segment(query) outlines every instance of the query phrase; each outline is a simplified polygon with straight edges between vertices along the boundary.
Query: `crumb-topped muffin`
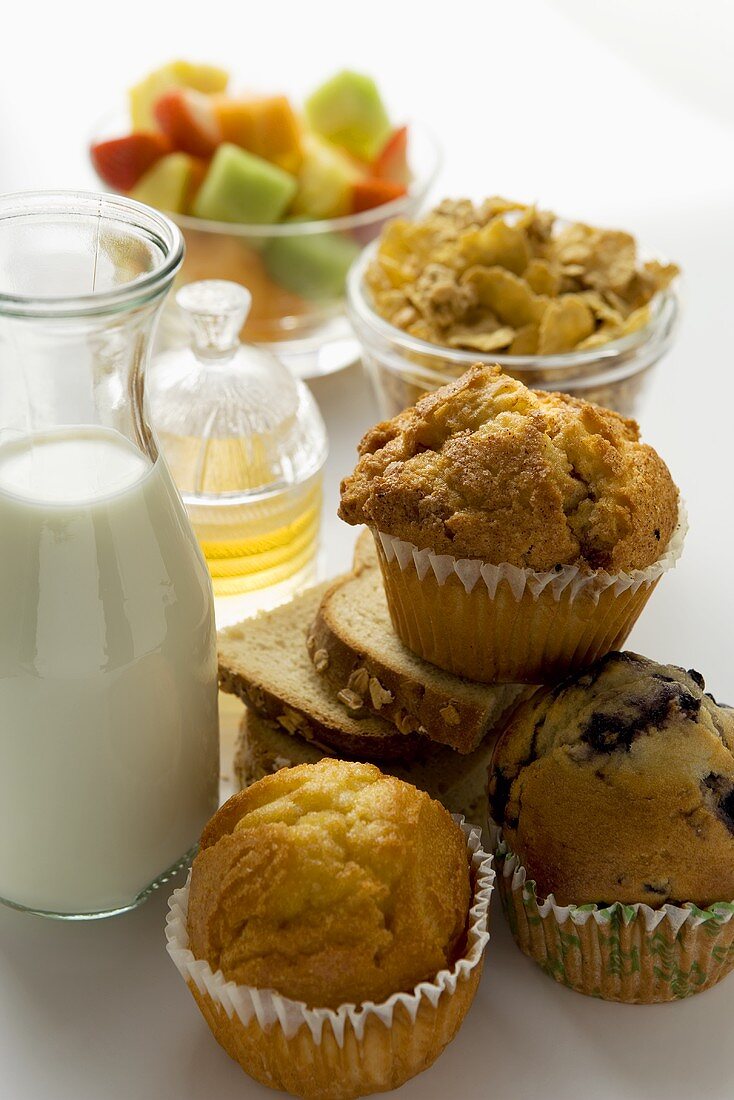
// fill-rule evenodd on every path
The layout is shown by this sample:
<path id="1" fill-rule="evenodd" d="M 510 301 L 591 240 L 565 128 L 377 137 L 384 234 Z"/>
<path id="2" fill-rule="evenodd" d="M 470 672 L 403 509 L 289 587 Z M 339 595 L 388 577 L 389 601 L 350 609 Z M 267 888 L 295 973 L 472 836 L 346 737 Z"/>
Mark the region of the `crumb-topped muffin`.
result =
<path id="1" fill-rule="evenodd" d="M 218 1042 L 256 1081 L 310 1100 L 346 1100 L 395 1088 L 428 1067 L 455 1036 L 478 988 L 488 936 L 486 919 L 495 875 L 476 828 L 456 823 L 440 804 L 406 782 L 383 774 L 374 765 L 327 759 L 277 771 L 231 798 L 206 826 L 188 883 L 171 897 L 167 931 L 168 949 Z"/>
<path id="2" fill-rule="evenodd" d="M 401 641 L 423 658 L 455 674 L 483 682 L 551 682 L 622 645 L 663 572 L 675 563 L 684 537 L 677 490 L 666 464 L 652 448 L 640 441 L 637 425 L 613 412 L 567 395 L 530 390 L 496 366 L 476 366 L 454 383 L 447 385 L 365 435 L 355 471 L 342 482 L 340 516 L 351 524 L 368 524 L 375 537 L 392 622 Z"/>
<path id="3" fill-rule="evenodd" d="M 537 694 L 517 710 L 497 750 L 490 788 L 491 814 L 502 827 L 509 848 L 520 858 L 541 897 L 552 892 L 559 904 L 643 903 L 653 906 L 691 902 L 703 907 L 721 899 L 734 900 L 734 710 L 721 706 L 707 693 L 701 675 L 626 652 L 609 654 L 584 673 Z"/>
<path id="4" fill-rule="evenodd" d="M 698 672 L 655 662 L 632 652 L 609 653 L 585 672 L 540 692 L 518 709 L 497 746 L 489 786 L 490 815 L 503 831 L 499 849 L 501 893 L 518 945 L 556 979 L 584 993 L 625 1001 L 652 1002 L 682 998 L 714 984 L 734 966 L 734 709 L 715 703 Z"/>
<path id="5" fill-rule="evenodd" d="M 343 481 L 340 516 L 349 523 L 366 525 L 434 552 L 545 571 L 563 564 L 617 572 L 645 568 L 658 558 L 671 537 L 678 518 L 678 493 L 666 464 L 650 446 L 640 442 L 638 426 L 615 413 L 559 393 L 530 390 L 497 367 L 474 367 L 456 382 L 439 389 L 389 421 L 379 424 L 365 435 L 359 447 L 360 458 L 354 473 Z"/>
<path id="6" fill-rule="evenodd" d="M 287 997 L 318 1007 L 383 1000 L 394 993 L 409 990 L 452 963 L 465 929 L 471 894 L 464 836 L 443 806 L 409 784 L 383 774 L 374 766 L 330 759 L 277 772 L 231 798 L 206 827 L 192 873 L 188 920 L 191 951 L 228 979 L 259 988 L 272 988 Z"/>

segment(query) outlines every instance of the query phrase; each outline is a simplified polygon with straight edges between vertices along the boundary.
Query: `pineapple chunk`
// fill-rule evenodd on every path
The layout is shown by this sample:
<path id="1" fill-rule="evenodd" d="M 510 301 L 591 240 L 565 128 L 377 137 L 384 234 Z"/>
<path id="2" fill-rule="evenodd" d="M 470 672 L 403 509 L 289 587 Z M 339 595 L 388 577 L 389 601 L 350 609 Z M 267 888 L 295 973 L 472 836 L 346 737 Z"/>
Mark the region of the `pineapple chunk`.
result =
<path id="1" fill-rule="evenodd" d="M 153 109 L 154 105 L 163 92 L 175 87 L 184 87 L 208 94 L 221 93 L 226 89 L 229 77 L 226 71 L 211 65 L 194 63 L 176 59 L 151 73 L 130 89 L 128 95 L 131 120 L 133 131 L 157 129 Z"/>
<path id="2" fill-rule="evenodd" d="M 316 219 L 335 217 L 350 213 L 354 185 L 362 176 L 355 163 L 341 150 L 313 134 L 305 134 L 304 139 L 304 157 L 298 176 L 298 188 L 290 210 L 293 215 Z"/>

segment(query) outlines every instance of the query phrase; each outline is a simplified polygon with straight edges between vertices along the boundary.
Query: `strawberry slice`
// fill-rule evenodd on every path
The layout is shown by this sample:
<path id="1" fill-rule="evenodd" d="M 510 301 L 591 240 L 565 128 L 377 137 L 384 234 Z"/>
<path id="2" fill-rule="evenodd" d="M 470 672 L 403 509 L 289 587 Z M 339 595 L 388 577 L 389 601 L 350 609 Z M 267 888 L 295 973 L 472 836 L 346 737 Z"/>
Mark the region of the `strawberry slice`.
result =
<path id="1" fill-rule="evenodd" d="M 208 96 L 191 89 L 183 88 L 172 88 L 159 97 L 154 106 L 153 111 L 156 121 L 175 149 L 195 156 L 210 157 L 223 139 L 212 101 Z"/>
<path id="2" fill-rule="evenodd" d="M 408 147 L 408 126 L 403 126 L 392 133 L 382 150 L 372 165 L 373 176 L 379 179 L 386 180 L 405 185 L 410 182 L 410 174 L 407 155 Z"/>
<path id="3" fill-rule="evenodd" d="M 407 186 L 387 180 L 368 178 L 354 183 L 352 192 L 351 213 L 359 213 L 382 205 L 406 194 Z"/>
<path id="4" fill-rule="evenodd" d="M 140 131 L 120 138 L 103 141 L 93 144 L 90 149 L 91 160 L 96 171 L 102 180 L 117 191 L 127 192 L 131 190 L 150 167 L 171 151 L 170 141 L 165 135 L 155 132 Z"/>

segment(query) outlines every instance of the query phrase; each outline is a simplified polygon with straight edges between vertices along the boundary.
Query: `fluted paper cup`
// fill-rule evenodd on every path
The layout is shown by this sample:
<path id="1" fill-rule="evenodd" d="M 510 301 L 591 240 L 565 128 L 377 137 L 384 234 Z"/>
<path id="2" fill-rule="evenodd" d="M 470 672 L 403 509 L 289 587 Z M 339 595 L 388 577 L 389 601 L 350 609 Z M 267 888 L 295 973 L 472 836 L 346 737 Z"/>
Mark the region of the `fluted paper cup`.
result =
<path id="1" fill-rule="evenodd" d="M 345 1004 L 336 1009 L 312 1008 L 273 992 L 227 981 L 221 971 L 213 972 L 206 960 L 197 960 L 189 948 L 187 917 L 189 883 L 174 892 L 169 902 L 166 932 L 168 952 L 188 986 L 217 1041 L 248 1074 L 261 1083 L 312 1100 L 343 1100 L 397 1087 L 432 1064 L 458 1030 L 478 988 L 488 936 L 487 926 L 489 905 L 495 877 L 491 857 L 482 850 L 480 830 L 455 817 L 464 832 L 471 871 L 472 893 L 464 949 L 452 968 L 440 971 L 431 982 L 422 982 L 410 993 L 396 993 L 383 1003 Z"/>
<path id="2" fill-rule="evenodd" d="M 662 575 L 675 565 L 681 554 L 687 526 L 686 511 L 681 504 L 678 524 L 663 555 L 649 568 L 616 574 L 565 566 L 546 572 L 435 553 L 384 533 L 373 531 L 393 625 L 402 642 L 419 656 L 456 675 L 487 683 L 551 683 L 574 671 L 585 668 L 607 652 L 621 648 Z"/>
<path id="3" fill-rule="evenodd" d="M 685 998 L 707 989 L 719 982 L 734 966 L 734 902 L 720 902 L 702 910 L 692 903 L 652 908 L 644 904 L 624 905 L 618 902 L 606 907 L 591 905 L 558 905 L 552 894 L 541 901 L 517 856 L 510 852 L 499 835 L 496 844 L 497 888 L 514 938 L 520 949 L 556 981 L 578 992 L 611 1001 L 641 1004 L 663 1003 Z"/>

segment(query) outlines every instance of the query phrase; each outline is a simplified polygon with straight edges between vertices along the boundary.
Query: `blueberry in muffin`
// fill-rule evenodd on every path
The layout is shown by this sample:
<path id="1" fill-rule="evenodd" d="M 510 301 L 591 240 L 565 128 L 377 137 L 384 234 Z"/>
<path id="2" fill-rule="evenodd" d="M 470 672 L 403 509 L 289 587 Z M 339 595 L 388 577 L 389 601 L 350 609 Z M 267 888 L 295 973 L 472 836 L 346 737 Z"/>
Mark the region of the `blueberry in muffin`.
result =
<path id="1" fill-rule="evenodd" d="M 703 677 L 696 671 L 658 663 L 631 652 L 611 652 L 585 671 L 539 692 L 516 711 L 496 751 L 489 790 L 491 816 L 501 826 L 508 848 L 516 854 L 541 899 L 552 893 L 559 904 L 644 903 L 652 907 L 693 902 L 700 907 L 734 899 L 734 711 L 706 693 Z"/>

